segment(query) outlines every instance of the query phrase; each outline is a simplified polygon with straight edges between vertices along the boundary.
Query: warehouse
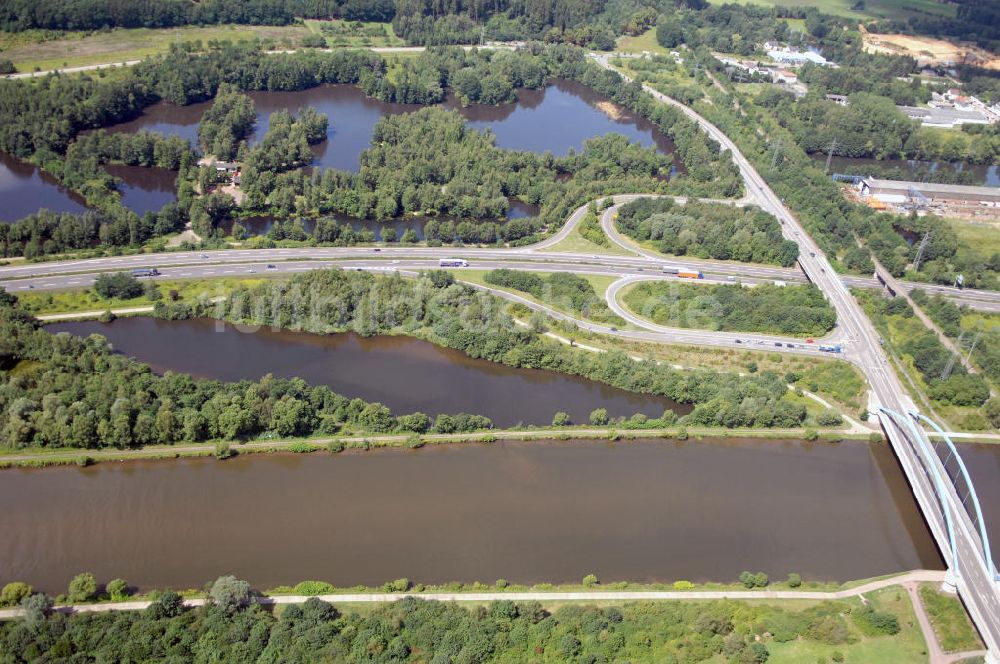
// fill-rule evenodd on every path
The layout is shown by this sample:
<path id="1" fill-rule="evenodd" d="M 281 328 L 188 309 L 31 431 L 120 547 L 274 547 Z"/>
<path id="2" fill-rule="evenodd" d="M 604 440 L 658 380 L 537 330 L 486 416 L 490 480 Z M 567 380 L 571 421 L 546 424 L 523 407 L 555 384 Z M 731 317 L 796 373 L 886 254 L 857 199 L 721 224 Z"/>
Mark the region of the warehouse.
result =
<path id="1" fill-rule="evenodd" d="M 1000 208 L 1000 187 L 971 186 L 920 182 L 886 180 L 869 177 L 858 182 L 857 187 L 862 199 L 893 206 L 966 208 L 975 207 Z"/>

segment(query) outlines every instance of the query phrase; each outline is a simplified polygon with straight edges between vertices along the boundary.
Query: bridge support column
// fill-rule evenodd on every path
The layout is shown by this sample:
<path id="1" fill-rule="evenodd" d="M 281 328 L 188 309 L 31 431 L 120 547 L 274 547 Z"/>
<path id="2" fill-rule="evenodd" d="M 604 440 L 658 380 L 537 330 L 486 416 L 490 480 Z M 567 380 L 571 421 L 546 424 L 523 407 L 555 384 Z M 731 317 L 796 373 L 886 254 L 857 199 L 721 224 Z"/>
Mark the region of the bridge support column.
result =
<path id="1" fill-rule="evenodd" d="M 1000 664 L 1000 655 L 995 650 L 991 650 L 986 653 L 985 659 L 985 664 Z"/>
<path id="2" fill-rule="evenodd" d="M 958 578 L 952 568 L 948 568 L 941 586 L 941 591 L 950 594 L 957 594 L 957 586 Z M 996 663 L 1000 664 L 1000 662 Z"/>

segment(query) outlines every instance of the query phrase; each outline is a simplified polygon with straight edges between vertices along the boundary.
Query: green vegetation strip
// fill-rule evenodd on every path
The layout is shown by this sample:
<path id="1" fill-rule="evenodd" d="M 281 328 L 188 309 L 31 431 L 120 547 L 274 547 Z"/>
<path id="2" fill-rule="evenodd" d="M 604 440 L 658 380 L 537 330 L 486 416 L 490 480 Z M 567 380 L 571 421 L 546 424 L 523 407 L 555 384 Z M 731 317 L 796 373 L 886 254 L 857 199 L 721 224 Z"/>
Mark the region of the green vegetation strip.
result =
<path id="1" fill-rule="evenodd" d="M 942 649 L 946 652 L 955 652 L 976 650 L 984 647 L 961 602 L 956 595 L 951 595 L 940 592 L 935 584 L 924 583 L 919 586 L 920 597 Z"/>
<path id="2" fill-rule="evenodd" d="M 811 285 L 789 285 L 784 287 L 768 284 L 751 287 L 736 285 L 698 284 L 658 281 L 654 282 L 640 282 L 626 288 L 621 296 L 622 301 L 633 312 L 658 324 L 673 327 L 738 332 L 752 332 L 800 336 L 822 336 L 831 331 L 836 321 L 835 312 L 817 288 Z"/>
<path id="3" fill-rule="evenodd" d="M 404 661 L 418 654 L 430 661 L 483 662 L 522 661 L 648 661 L 665 662 L 723 660 L 761 664 L 774 656 L 776 661 L 813 662 L 826 660 L 856 662 L 919 661 L 926 651 L 906 593 L 897 587 L 873 591 L 861 599 L 806 601 L 784 599 L 759 602 L 728 600 L 653 602 L 646 601 L 549 603 L 500 599 L 472 608 L 412 596 L 372 606 L 367 611 L 344 613 L 318 597 L 268 611 L 260 607 L 248 582 L 226 575 L 206 586 L 206 592 L 187 607 L 181 594 L 168 590 L 151 593 L 151 604 L 140 611 L 112 611 L 50 616 L 53 600 L 24 586 L 15 589 L 22 608 L 19 620 L 0 622 L 0 648 L 23 659 L 52 659 L 82 655 L 112 661 L 124 650 L 142 661 L 167 651 L 183 662 L 210 656 L 213 661 L 263 661 L 280 652 L 285 662 L 294 651 L 298 661 L 370 661 L 376 653 L 381 661 Z M 73 578 L 66 599 L 85 602 L 100 597 L 96 578 L 86 573 Z M 128 583 L 118 578 L 107 584 L 108 593 L 128 597 Z M 408 592 L 412 586 L 406 578 L 386 583 L 387 592 Z M 330 585 L 311 580 L 298 585 L 308 593 L 325 591 Z M 594 591 L 599 583 L 595 575 L 583 578 L 583 587 Z M 503 590 L 510 585 L 500 579 L 493 588 Z M 248 634 L 248 638 L 231 638 L 234 633 Z"/>

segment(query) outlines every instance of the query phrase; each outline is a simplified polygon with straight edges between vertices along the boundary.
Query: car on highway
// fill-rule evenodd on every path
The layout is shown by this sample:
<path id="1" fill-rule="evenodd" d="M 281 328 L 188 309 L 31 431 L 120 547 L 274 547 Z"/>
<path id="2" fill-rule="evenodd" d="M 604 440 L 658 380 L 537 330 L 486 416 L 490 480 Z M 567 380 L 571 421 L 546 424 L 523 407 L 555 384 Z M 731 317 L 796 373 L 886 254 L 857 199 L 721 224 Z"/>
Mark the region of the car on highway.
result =
<path id="1" fill-rule="evenodd" d="M 254 267 L 250 267 L 248 270 L 249 273 L 256 273 L 257 271 Z"/>
<path id="2" fill-rule="evenodd" d="M 814 339 L 812 338 L 807 338 L 806 341 L 806 343 L 810 344 L 814 343 Z"/>
<path id="3" fill-rule="evenodd" d="M 373 247 L 373 252 L 381 252 L 381 248 L 377 247 L 375 247 L 374 249 Z"/>

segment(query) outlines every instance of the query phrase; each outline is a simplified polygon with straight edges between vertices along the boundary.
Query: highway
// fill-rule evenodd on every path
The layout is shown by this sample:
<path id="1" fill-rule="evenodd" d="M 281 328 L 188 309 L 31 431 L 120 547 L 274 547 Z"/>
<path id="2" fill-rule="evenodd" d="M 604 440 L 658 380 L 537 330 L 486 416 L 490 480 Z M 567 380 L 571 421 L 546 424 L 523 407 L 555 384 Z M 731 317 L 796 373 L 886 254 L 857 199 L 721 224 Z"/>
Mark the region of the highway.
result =
<path id="1" fill-rule="evenodd" d="M 784 236 L 798 244 L 800 250 L 799 263 L 808 279 L 819 287 L 837 311 L 839 323 L 847 336 L 848 352 L 864 372 L 871 388 L 871 403 L 869 410 L 878 414 L 909 481 L 912 489 L 949 568 L 950 576 L 990 651 L 986 660 L 992 664 L 1000 661 L 1000 585 L 996 582 L 994 564 L 983 556 L 981 542 L 971 519 L 952 482 L 936 487 L 934 478 L 947 473 L 923 429 L 912 422 L 900 422 L 883 413 L 882 408 L 903 414 L 904 419 L 916 408 L 904 390 L 881 348 L 876 331 L 820 249 L 731 139 L 695 111 L 644 84 L 644 89 L 660 101 L 675 106 L 693 120 L 724 149 L 730 152 L 744 179 L 749 193 L 764 210 L 776 216 L 781 223 Z M 602 67 L 613 69 L 606 56 L 593 56 Z M 950 516 L 955 540 L 950 539 L 948 522 Z"/>
<path id="2" fill-rule="evenodd" d="M 183 252 L 0 266 L 0 284 L 12 291 L 84 286 L 99 272 L 156 266 L 167 278 L 189 276 L 220 276 L 273 271 L 301 271 L 336 264 L 348 269 L 420 269 L 434 266 L 439 258 L 458 255 L 471 261 L 476 268 L 507 267 L 542 271 L 567 270 L 584 274 L 607 274 L 622 277 L 609 288 L 608 306 L 642 331 L 616 330 L 573 319 L 578 325 L 602 332 L 668 342 L 735 347 L 748 336 L 766 346 L 770 337 L 674 329 L 653 324 L 620 307 L 614 295 L 627 284 L 644 279 L 672 279 L 661 271 L 665 266 L 686 267 L 706 272 L 710 280 L 729 281 L 729 275 L 753 283 L 761 280 L 790 279 L 795 270 L 683 259 L 666 259 L 633 246 L 614 232 L 610 210 L 602 214 L 602 224 L 613 240 L 634 254 L 630 256 L 593 255 L 552 251 L 556 244 L 567 236 L 587 211 L 581 206 L 552 238 L 532 247 L 509 249 L 395 247 L 378 250 L 352 247 Z M 871 388 L 869 411 L 880 418 L 949 569 L 955 585 L 989 649 L 988 662 L 1000 664 L 1000 593 L 991 562 L 985 559 L 977 530 L 951 482 L 942 489 L 934 479 L 945 472 L 924 430 L 906 419 L 915 408 L 879 345 L 879 335 L 847 289 L 849 285 L 873 285 L 873 280 L 839 277 L 821 250 L 729 137 L 691 109 L 645 85 L 645 89 L 658 101 L 678 107 L 731 155 L 745 180 L 747 196 L 738 203 L 754 203 L 780 220 L 783 236 L 799 245 L 800 277 L 818 286 L 837 313 L 838 326 L 830 336 L 844 345 L 844 357 L 862 368 Z M 938 292 L 960 301 L 1000 307 L 1000 296 L 931 286 L 920 286 L 930 292 Z M 767 349 L 773 351 L 819 353 L 783 338 Z M 562 318 L 572 318 L 509 292 L 492 291 Z M 607 56 L 592 56 L 602 67 L 612 69 Z M 904 422 L 891 418 L 882 409 L 904 414 Z M 637 195 L 625 194 L 614 197 L 615 206 Z M 948 532 L 956 534 L 953 547 Z"/>

